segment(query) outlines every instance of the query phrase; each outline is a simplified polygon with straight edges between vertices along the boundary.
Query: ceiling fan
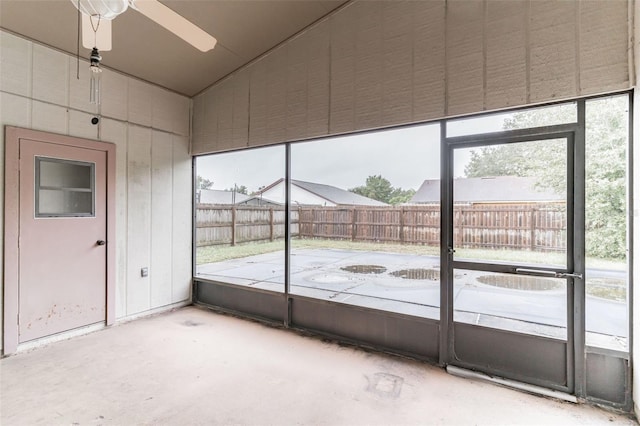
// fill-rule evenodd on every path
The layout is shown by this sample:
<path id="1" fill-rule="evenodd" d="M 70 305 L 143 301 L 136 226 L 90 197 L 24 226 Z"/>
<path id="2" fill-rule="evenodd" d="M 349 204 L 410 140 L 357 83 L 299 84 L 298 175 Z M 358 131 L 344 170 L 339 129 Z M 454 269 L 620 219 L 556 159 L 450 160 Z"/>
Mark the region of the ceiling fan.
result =
<path id="1" fill-rule="evenodd" d="M 111 49 L 111 21 L 129 8 L 133 9 L 155 22 L 198 49 L 203 52 L 207 52 L 215 47 L 217 40 L 200 28 L 157 0 L 70 0 L 83 16 L 83 46 L 90 49 L 95 48 L 105 51 Z"/>

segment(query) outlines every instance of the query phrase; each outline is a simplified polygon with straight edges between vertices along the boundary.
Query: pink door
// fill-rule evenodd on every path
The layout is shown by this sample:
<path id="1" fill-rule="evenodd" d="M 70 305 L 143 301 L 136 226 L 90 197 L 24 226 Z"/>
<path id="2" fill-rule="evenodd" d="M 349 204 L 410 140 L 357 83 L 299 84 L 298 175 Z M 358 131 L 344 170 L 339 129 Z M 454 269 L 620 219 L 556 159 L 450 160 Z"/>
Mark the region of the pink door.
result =
<path id="1" fill-rule="evenodd" d="M 20 343 L 80 327 L 105 321 L 106 313 L 107 207 L 106 152 L 102 151 L 25 139 L 20 139 L 19 212 L 19 281 L 18 330 Z"/>

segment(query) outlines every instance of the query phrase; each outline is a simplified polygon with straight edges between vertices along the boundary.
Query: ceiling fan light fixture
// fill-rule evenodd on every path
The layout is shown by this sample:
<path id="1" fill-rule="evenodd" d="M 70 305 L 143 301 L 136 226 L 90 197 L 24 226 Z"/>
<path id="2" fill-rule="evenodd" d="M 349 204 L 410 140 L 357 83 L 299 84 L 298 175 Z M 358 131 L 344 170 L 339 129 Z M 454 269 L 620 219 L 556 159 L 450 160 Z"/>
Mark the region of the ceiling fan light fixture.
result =
<path id="1" fill-rule="evenodd" d="M 92 50 L 90 57 L 90 68 L 91 72 L 90 81 L 90 103 L 95 104 L 100 104 L 101 100 L 101 78 L 100 78 L 102 71 L 100 67 L 101 56 L 97 48 L 95 46 Z"/>
<path id="2" fill-rule="evenodd" d="M 129 0 L 69 0 L 84 14 L 90 16 L 98 16 L 102 19 L 112 20 L 117 16 L 126 11 L 129 5 Z"/>

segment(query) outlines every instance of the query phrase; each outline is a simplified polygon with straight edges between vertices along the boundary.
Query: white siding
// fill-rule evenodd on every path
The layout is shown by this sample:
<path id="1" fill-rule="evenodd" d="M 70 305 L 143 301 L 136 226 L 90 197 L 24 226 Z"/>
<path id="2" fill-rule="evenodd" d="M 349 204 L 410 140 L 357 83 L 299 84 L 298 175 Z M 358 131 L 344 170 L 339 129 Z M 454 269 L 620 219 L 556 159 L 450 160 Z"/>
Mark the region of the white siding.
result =
<path id="1" fill-rule="evenodd" d="M 336 206 L 336 204 L 329 201 L 295 185 L 291 185 L 291 206 L 302 205 Z M 282 181 L 273 187 L 265 191 L 262 195 L 263 198 L 267 200 L 279 203 L 284 204 L 284 200 L 285 192 L 284 183 Z"/>
<path id="2" fill-rule="evenodd" d="M 193 153 L 207 153 L 246 147 L 243 125 L 248 124 L 248 146 L 257 146 L 475 113 L 630 88 L 632 83 L 629 75 L 628 2 L 623 0 L 602 1 L 594 0 L 484 0 L 381 1 L 356 0 L 196 97 L 194 103 Z M 241 133 L 229 123 L 240 123 Z"/>
<path id="3" fill-rule="evenodd" d="M 4 32 L 0 33 L 0 126 L 9 125 L 116 143 L 116 318 L 121 319 L 170 304 L 188 300 L 190 296 L 191 244 L 191 164 L 188 150 L 190 99 L 158 87 L 109 70 L 103 71 L 101 121 L 96 127 L 89 120 L 99 111 L 88 100 L 88 63 L 80 63 L 80 79 L 76 79 L 75 58 Z M 0 187 L 4 188 L 4 155 L 0 163 Z M 141 267 L 150 267 L 150 277 L 139 277 Z M 0 134 L 0 151 L 4 153 L 4 130 Z M 0 282 L 2 271 L 2 256 L 0 252 Z M 0 226 L 0 240 L 4 230 Z M 2 293 L 0 289 L 0 309 Z"/>

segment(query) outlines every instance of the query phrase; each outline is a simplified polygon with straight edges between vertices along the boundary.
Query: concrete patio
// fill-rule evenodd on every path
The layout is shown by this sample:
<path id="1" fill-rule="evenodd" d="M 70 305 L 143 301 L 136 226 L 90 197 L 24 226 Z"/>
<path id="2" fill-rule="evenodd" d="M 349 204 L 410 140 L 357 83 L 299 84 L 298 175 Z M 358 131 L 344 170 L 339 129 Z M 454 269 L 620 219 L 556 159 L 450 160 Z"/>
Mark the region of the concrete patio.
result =
<path id="1" fill-rule="evenodd" d="M 291 257 L 291 293 L 327 300 L 439 320 L 440 290 L 439 257 L 418 255 L 333 249 L 293 249 Z M 478 280 L 492 273 L 477 271 L 455 270 L 455 320 L 475 324 L 564 339 L 566 338 L 566 297 L 565 280 L 542 277 L 542 282 L 556 284 L 557 288 L 527 291 L 486 285 Z M 200 278 L 280 292 L 284 290 L 284 252 L 273 252 L 198 266 L 196 275 Z M 627 331 L 625 303 L 587 295 L 588 303 L 586 322 L 588 343 L 625 351 Z M 611 277 L 623 274 L 615 271 L 589 270 L 588 277 Z M 354 266 L 371 266 L 379 269 L 362 273 L 345 271 Z M 413 271 L 425 273 L 426 277 L 415 279 L 401 274 Z"/>
<path id="2" fill-rule="evenodd" d="M 532 425 L 637 424 L 629 418 L 593 407 L 543 398 L 482 382 L 451 376 L 440 368 L 411 360 L 357 349 L 193 307 L 134 321 L 2 359 L 0 365 L 2 378 L 0 423 L 4 425 L 58 424 L 87 425 L 210 425 L 214 424 L 289 425 L 327 424 L 332 425 L 382 424 L 433 425 L 501 425 L 528 424 Z"/>

